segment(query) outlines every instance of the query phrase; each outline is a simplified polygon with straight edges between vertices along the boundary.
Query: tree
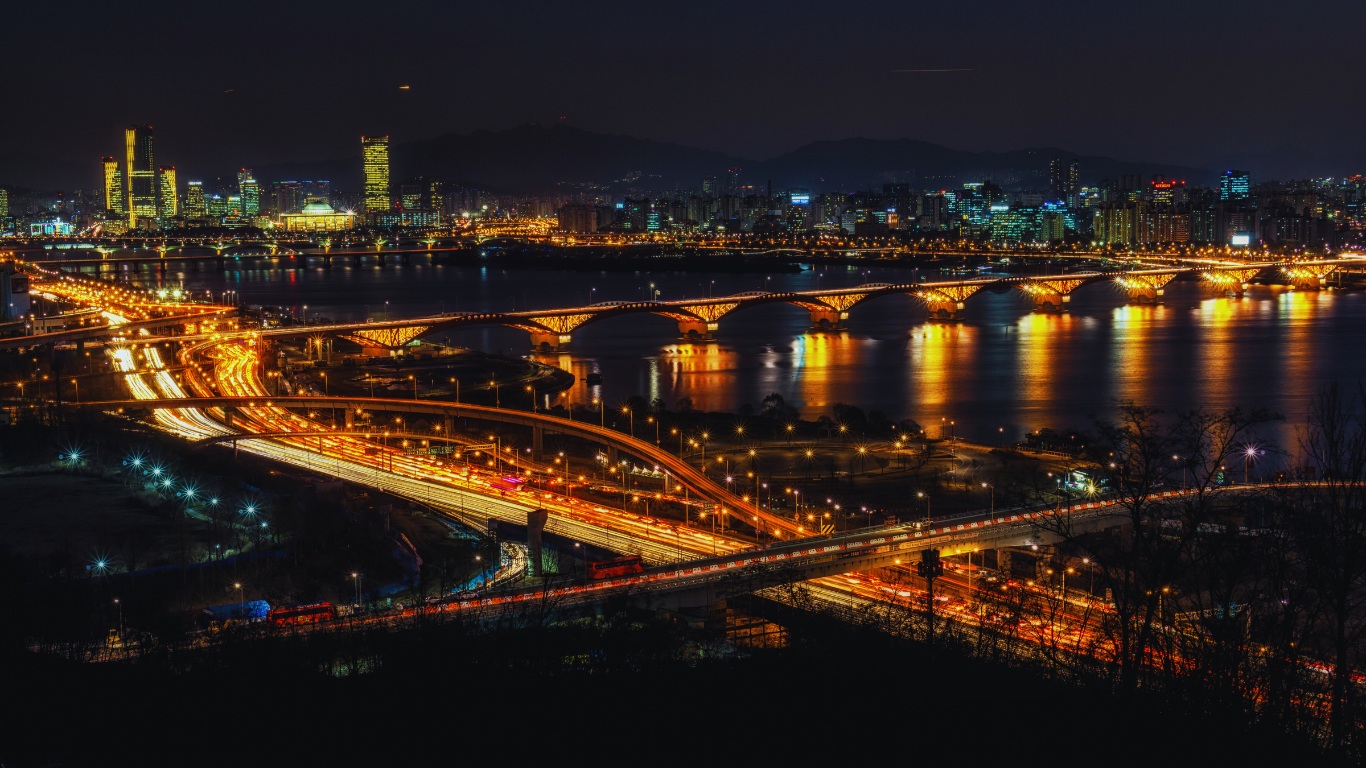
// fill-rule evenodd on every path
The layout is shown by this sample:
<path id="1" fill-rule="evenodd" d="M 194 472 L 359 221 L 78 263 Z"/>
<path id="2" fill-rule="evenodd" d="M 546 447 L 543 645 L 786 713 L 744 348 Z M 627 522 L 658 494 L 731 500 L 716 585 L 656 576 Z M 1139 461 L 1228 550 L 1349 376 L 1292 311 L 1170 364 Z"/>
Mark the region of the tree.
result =
<path id="1" fill-rule="evenodd" d="M 1320 483 L 1305 483 L 1286 499 L 1289 512 L 1282 522 L 1289 532 L 1300 557 L 1294 558 L 1296 574 L 1316 603 L 1322 619 L 1307 627 L 1306 650 L 1331 660 L 1328 721 L 1330 747 L 1335 750 L 1360 749 L 1353 708 L 1357 695 L 1353 675 L 1362 665 L 1361 655 L 1366 636 L 1366 391 L 1359 383 L 1355 393 L 1347 394 L 1335 383 L 1321 392 L 1311 406 L 1308 423 L 1298 440 L 1301 453 L 1319 469 Z"/>

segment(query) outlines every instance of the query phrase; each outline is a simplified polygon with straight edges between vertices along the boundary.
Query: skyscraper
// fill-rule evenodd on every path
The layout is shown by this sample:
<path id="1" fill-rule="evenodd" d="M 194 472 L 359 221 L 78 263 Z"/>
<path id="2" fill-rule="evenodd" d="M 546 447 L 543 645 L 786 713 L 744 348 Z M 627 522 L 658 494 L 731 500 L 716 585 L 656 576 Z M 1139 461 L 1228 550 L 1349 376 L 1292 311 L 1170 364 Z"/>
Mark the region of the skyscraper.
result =
<path id="1" fill-rule="evenodd" d="M 176 171 L 174 166 L 158 168 L 159 193 L 158 208 L 158 217 L 168 219 L 176 217 L 179 211 L 177 188 Z"/>
<path id="2" fill-rule="evenodd" d="M 207 205 L 201 181 L 187 181 L 187 194 L 185 208 L 185 213 L 188 218 L 195 219 L 201 219 L 207 217 Z"/>
<path id="3" fill-rule="evenodd" d="M 158 215 L 157 202 L 157 182 L 153 151 L 153 127 L 148 125 L 135 126 L 126 128 L 126 166 L 124 181 L 127 191 L 127 213 L 130 226 L 136 227 L 139 218 L 153 219 Z"/>
<path id="4" fill-rule="evenodd" d="M 248 177 L 241 182 L 239 193 L 242 203 L 242 212 L 245 217 L 253 217 L 258 215 L 260 211 L 260 188 L 258 183 L 254 178 Z"/>
<path id="5" fill-rule="evenodd" d="M 107 156 L 102 158 L 104 186 L 104 206 L 107 214 L 122 217 L 126 215 L 123 172 L 116 156 Z"/>
<path id="6" fill-rule="evenodd" d="M 1080 188 L 1078 163 L 1074 160 L 1070 161 L 1055 157 L 1050 159 L 1049 174 L 1049 190 L 1051 201 L 1064 203 L 1070 208 L 1077 208 Z"/>
<path id="7" fill-rule="evenodd" d="M 1231 169 L 1225 171 L 1219 181 L 1219 201 L 1246 201 L 1250 196 L 1250 183 L 1248 171 Z"/>
<path id="8" fill-rule="evenodd" d="M 367 212 L 384 212 L 390 209 L 389 174 L 389 136 L 373 137 L 362 136 L 363 163 L 365 178 L 365 208 Z"/>

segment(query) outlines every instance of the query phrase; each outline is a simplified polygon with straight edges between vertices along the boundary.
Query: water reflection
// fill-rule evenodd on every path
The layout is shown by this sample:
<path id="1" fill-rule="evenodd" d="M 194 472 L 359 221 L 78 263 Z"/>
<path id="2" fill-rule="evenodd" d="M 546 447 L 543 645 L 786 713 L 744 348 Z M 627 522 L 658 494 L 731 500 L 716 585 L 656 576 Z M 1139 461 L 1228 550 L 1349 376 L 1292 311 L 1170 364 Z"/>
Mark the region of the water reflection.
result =
<path id="1" fill-rule="evenodd" d="M 1087 284 L 1075 290 L 1064 314 L 1037 313 L 1020 293 L 982 291 L 968 300 L 961 323 L 928 323 L 925 305 L 904 296 L 883 296 L 852 307 L 845 331 L 812 333 L 808 311 L 789 304 L 764 305 L 722 317 L 715 344 L 679 343 L 676 321 L 657 316 L 622 316 L 577 329 L 570 350 L 533 358 L 572 372 L 577 380 L 562 401 L 588 404 L 596 396 L 615 406 L 635 394 L 673 407 L 684 396 L 703 410 L 733 410 L 748 402 L 758 409 L 766 396 L 776 392 L 806 420 L 830 415 L 833 404 L 843 403 L 932 426 L 955 420 L 959 436 L 979 439 L 1047 427 L 1087 427 L 1091 415 L 1113 415 L 1116 401 L 1128 399 L 1172 413 L 1193 408 L 1264 407 L 1302 422 L 1314 396 L 1330 381 L 1355 386 L 1366 374 L 1366 355 L 1359 354 L 1359 330 L 1366 322 L 1366 297 L 1357 292 L 1305 291 L 1253 284 L 1242 299 L 1212 296 L 1198 281 L 1168 283 L 1162 303 L 1139 306 L 1111 284 Z M 418 264 L 408 268 L 338 264 L 331 270 L 234 269 L 223 273 L 202 265 L 159 276 L 151 271 L 129 275 L 132 284 L 161 284 L 199 291 L 235 290 L 245 303 L 309 308 L 309 315 L 344 320 L 411 316 L 453 311 L 498 311 L 639 298 L 642 286 L 654 282 L 664 298 L 737 294 L 763 285 L 776 292 L 851 287 L 867 282 L 915 283 L 914 270 L 815 270 L 770 276 L 516 271 Z M 529 355 L 527 333 L 496 325 L 444 331 L 437 340 L 496 354 Z M 601 374 L 601 384 L 586 384 L 588 374 Z"/>

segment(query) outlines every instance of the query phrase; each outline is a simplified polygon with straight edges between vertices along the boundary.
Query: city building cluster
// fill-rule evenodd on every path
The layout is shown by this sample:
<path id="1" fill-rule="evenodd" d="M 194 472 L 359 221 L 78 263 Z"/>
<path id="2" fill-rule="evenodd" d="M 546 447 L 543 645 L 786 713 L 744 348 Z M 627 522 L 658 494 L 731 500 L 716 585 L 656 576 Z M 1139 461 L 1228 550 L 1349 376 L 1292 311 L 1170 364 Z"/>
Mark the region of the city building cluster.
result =
<path id="1" fill-rule="evenodd" d="M 390 181 L 390 136 L 361 136 L 360 191 L 349 193 L 323 179 L 258 181 L 249 167 L 226 179 L 180 179 L 175 166 L 155 163 L 153 127 L 136 125 L 126 128 L 123 155 L 102 157 L 102 188 L 96 191 L 25 193 L 0 186 L 0 233 L 18 236 L 114 235 L 204 229 L 252 228 L 313 235 L 343 232 L 359 228 L 439 230 L 483 219 L 545 220 L 548 228 L 566 236 L 751 235 L 765 236 L 840 235 L 855 237 L 909 237 L 975 244 L 993 248 L 1070 247 L 1119 249 L 1200 246 L 1333 250 L 1361 244 L 1366 230 L 1366 175 L 1255 183 L 1246 170 L 1226 169 L 1213 187 L 1162 176 L 1121 175 L 1084 184 L 1078 161 L 1055 156 L 1027 182 L 1015 176 L 968 181 L 955 188 L 923 189 L 909 183 L 888 182 L 863 190 L 780 189 L 746 182 L 739 167 L 702 179 L 695 189 L 652 190 L 628 178 L 625 193 L 587 184 L 546 195 L 491 195 L 483 190 L 424 175 Z"/>
<path id="2" fill-rule="evenodd" d="M 1366 226 L 1366 175 L 1253 185 L 1247 171 L 1226 170 L 1215 187 L 1202 187 L 1162 176 L 1127 175 L 1083 187 L 1078 162 L 1052 158 L 1045 189 L 1005 188 L 988 179 L 963 183 L 959 189 L 923 190 L 904 183 L 884 183 L 877 190 L 812 192 L 806 189 L 758 192 L 739 183 L 739 172 L 733 170 L 723 190 L 714 179 L 704 180 L 700 192 L 569 204 L 557 208 L 559 230 L 570 233 L 706 231 L 765 234 L 834 233 L 857 237 L 904 235 L 980 243 L 997 247 L 1075 246 L 1127 248 L 1149 246 L 1266 246 L 1334 249 L 1361 242 Z"/>

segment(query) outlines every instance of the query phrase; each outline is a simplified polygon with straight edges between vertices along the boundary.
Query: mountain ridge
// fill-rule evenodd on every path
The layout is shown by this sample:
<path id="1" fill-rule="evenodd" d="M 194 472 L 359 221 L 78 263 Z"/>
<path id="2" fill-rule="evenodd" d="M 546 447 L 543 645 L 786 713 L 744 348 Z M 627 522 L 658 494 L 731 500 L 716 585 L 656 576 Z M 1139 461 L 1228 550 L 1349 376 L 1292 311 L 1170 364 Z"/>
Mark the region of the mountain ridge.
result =
<path id="1" fill-rule="evenodd" d="M 572 126 L 527 123 L 504 130 L 481 129 L 465 134 L 452 133 L 390 145 L 391 183 L 396 187 L 403 179 L 419 175 L 502 192 L 541 193 L 579 189 L 618 192 L 699 188 L 706 177 L 724 180 L 729 169 L 739 168 L 740 183 L 756 190 L 802 188 L 818 192 L 867 190 L 885 183 L 909 183 L 915 189 L 958 186 L 963 182 L 990 180 L 1007 189 L 1046 189 L 1049 160 L 1054 156 L 1077 161 L 1084 184 L 1131 173 L 1148 178 L 1157 174 L 1213 185 L 1217 171 L 1171 163 L 1124 160 L 1046 147 L 997 152 L 960 150 L 918 140 L 853 138 L 815 141 L 762 162 L 691 146 L 590 131 Z M 319 163 L 261 167 L 256 175 L 263 181 L 305 178 L 330 178 L 337 189 L 359 189 L 362 178 L 359 151 L 355 157 Z"/>

